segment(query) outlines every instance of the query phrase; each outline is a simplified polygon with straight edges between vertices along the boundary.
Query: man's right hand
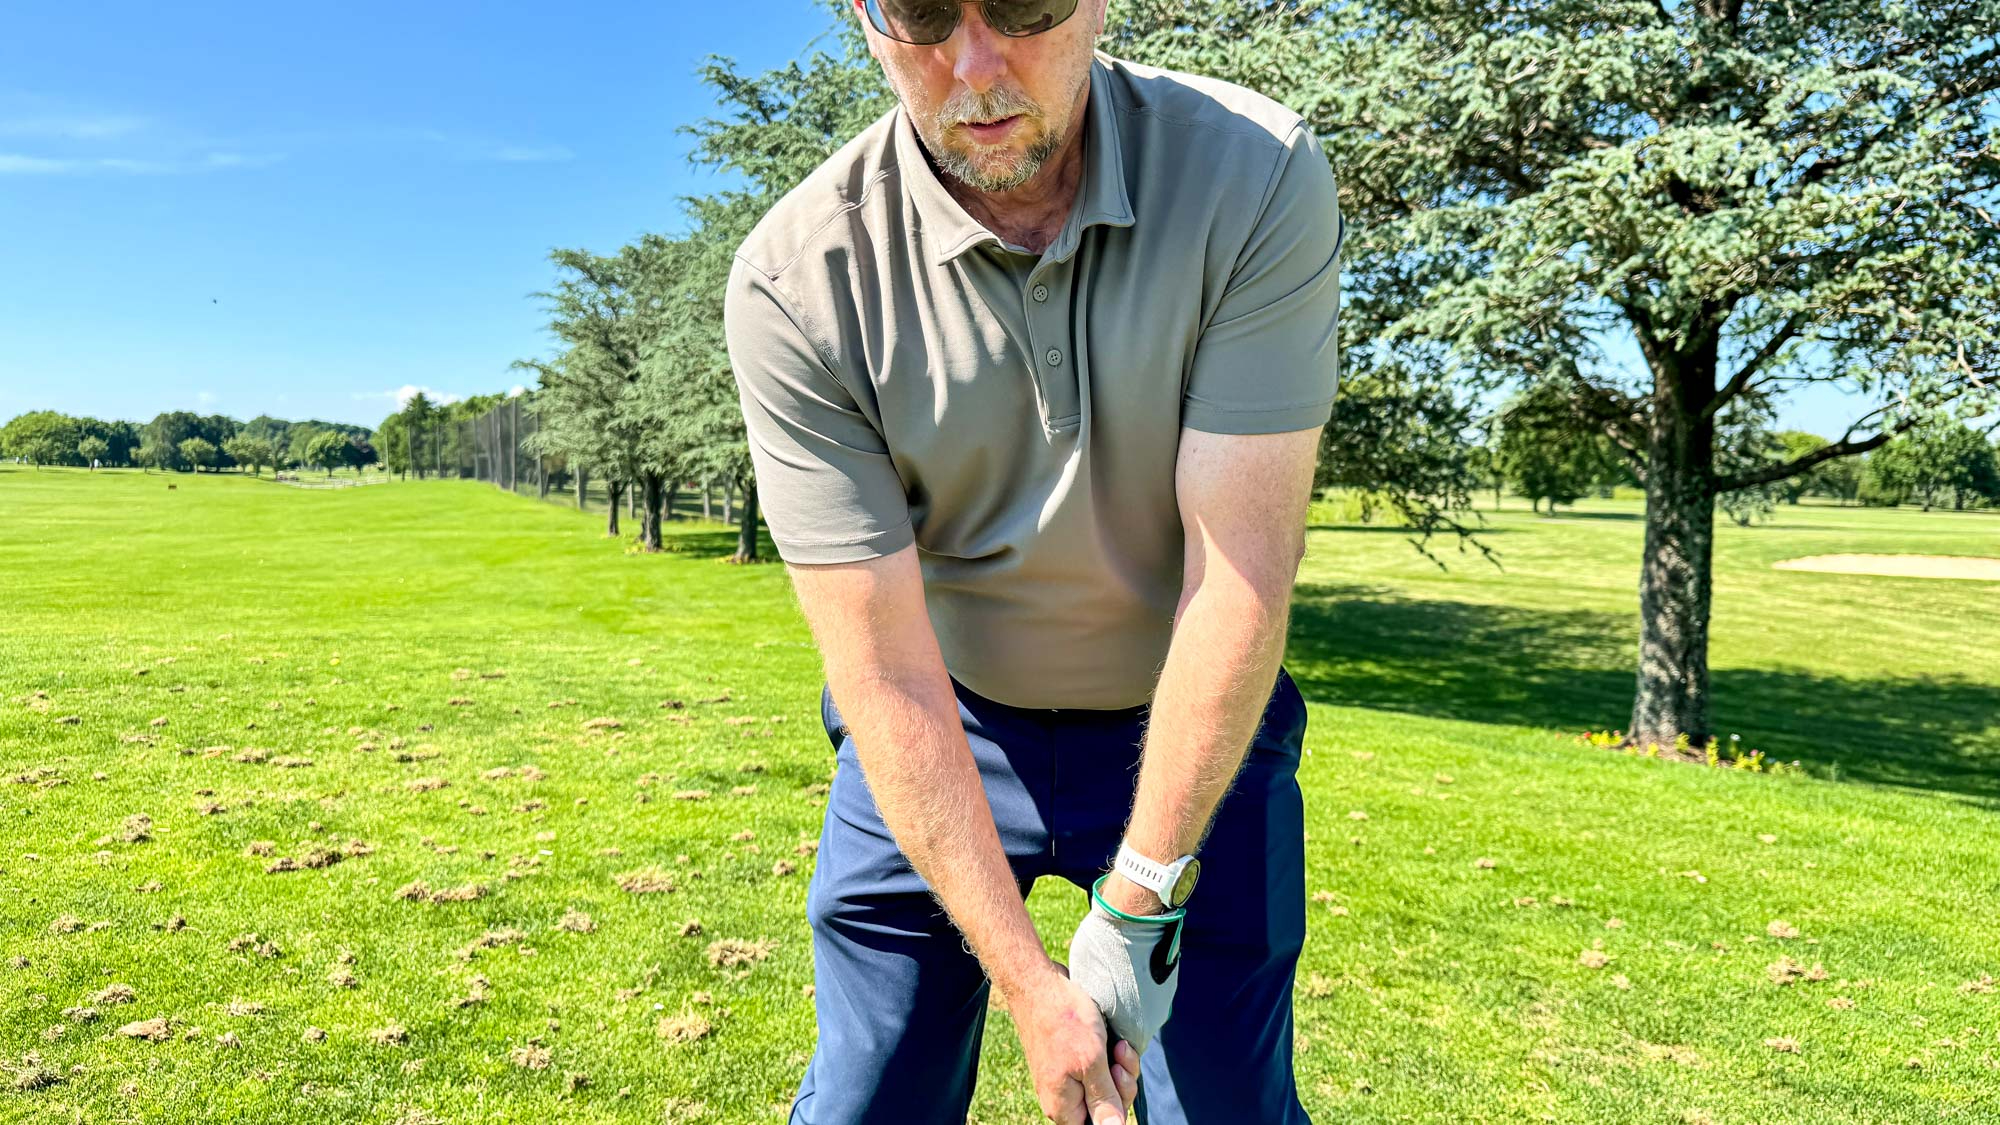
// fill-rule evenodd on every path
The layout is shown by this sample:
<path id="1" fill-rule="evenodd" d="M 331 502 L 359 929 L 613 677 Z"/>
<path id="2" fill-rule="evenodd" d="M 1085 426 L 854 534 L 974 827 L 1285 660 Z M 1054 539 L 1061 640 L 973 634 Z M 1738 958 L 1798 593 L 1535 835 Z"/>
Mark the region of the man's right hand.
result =
<path id="1" fill-rule="evenodd" d="M 1004 1000 L 1014 1020 L 1041 1108 L 1054 1125 L 1123 1125 L 1137 1093 L 1138 1055 L 1127 1042 L 1118 1040 L 1106 1057 L 1107 1031 L 1095 1000 L 1068 977 L 1066 967 L 1052 963 L 1048 972 L 1005 992 Z"/>

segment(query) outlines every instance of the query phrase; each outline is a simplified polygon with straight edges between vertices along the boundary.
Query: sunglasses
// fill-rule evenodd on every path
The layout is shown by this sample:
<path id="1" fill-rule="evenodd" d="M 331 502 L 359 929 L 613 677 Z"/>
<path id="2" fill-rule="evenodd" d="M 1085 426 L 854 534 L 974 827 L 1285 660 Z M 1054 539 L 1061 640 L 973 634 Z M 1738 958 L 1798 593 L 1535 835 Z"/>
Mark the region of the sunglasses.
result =
<path id="1" fill-rule="evenodd" d="M 865 7 L 871 23 L 880 34 L 901 42 L 918 45 L 932 45 L 946 41 L 957 27 L 966 4 L 957 0 L 865 0 Z M 997 32 L 1007 37 L 1024 38 L 1044 32 L 1064 22 L 1075 12 L 1079 0 L 980 0 L 986 21 Z"/>

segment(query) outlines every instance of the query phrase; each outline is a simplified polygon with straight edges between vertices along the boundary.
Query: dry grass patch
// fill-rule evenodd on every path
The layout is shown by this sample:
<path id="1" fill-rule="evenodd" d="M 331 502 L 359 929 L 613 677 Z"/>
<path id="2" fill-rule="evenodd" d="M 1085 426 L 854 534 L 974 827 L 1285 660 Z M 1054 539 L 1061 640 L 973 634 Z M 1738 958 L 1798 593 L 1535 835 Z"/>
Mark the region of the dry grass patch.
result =
<path id="1" fill-rule="evenodd" d="M 153 822 L 149 815 L 141 813 L 126 816 L 117 831 L 97 838 L 96 844 L 100 846 L 113 842 L 138 843 L 149 841 L 153 838 L 151 832 Z"/>
<path id="2" fill-rule="evenodd" d="M 527 934 L 518 928 L 504 927 L 487 931 L 467 945 L 456 951 L 455 956 L 459 961 L 471 961 L 480 951 L 507 945 L 518 945 L 526 940 Z"/>
<path id="3" fill-rule="evenodd" d="M 726 968 L 764 961 L 779 944 L 773 939 L 761 938 L 756 940 L 734 939 L 720 939 L 711 943 L 706 950 L 707 959 L 712 966 Z"/>
<path id="4" fill-rule="evenodd" d="M 454 997 L 447 1002 L 450 1007 L 460 1009 L 481 1005 L 490 1000 L 490 981 L 482 975 L 475 974 L 469 982 L 467 994 L 460 997 Z"/>
<path id="5" fill-rule="evenodd" d="M 402 886 L 395 893 L 396 899 L 431 904 L 475 901 L 484 897 L 488 892 L 487 884 L 473 883 L 456 887 L 432 889 L 424 880 L 416 880 Z"/>
<path id="6" fill-rule="evenodd" d="M 514 1065 L 525 1069 L 538 1071 L 547 1069 L 552 1063 L 552 1052 L 546 1047 L 536 1043 L 512 1048 L 509 1053 L 509 1061 Z"/>
<path id="7" fill-rule="evenodd" d="M 64 1078 L 60 1071 L 45 1064 L 38 1053 L 31 1051 L 25 1053 L 18 1064 L 0 1061 L 0 1072 L 7 1073 L 13 1090 L 24 1092 L 41 1089 L 60 1083 Z"/>
<path id="8" fill-rule="evenodd" d="M 168 1017 L 155 1017 L 151 1019 L 130 1022 L 118 1028 L 115 1034 L 122 1037 L 131 1038 L 154 1042 L 163 1042 L 171 1038 L 173 1034 Z"/>
<path id="9" fill-rule="evenodd" d="M 657 1036 L 675 1045 L 694 1042 L 708 1036 L 713 1030 L 712 1022 L 698 1013 L 687 1013 L 682 1015 L 663 1017 L 658 1021 Z"/>
<path id="10" fill-rule="evenodd" d="M 656 893 L 670 893 L 678 890 L 673 872 L 657 867 L 648 867 L 613 876 L 617 884 L 624 891 L 635 894 Z"/>

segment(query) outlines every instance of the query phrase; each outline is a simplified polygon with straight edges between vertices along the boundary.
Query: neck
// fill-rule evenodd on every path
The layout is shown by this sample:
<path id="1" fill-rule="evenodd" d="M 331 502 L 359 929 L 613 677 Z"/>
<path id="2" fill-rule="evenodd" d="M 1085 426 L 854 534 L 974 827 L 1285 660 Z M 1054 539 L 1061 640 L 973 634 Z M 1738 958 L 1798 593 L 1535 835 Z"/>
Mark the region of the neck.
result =
<path id="1" fill-rule="evenodd" d="M 981 191 L 931 166 L 945 189 L 975 220 L 1006 241 L 1038 253 L 1052 243 L 1065 224 L 1080 191 L 1085 165 L 1085 125 L 1089 91 L 1087 83 L 1066 129 L 1063 145 L 1030 179 L 1016 188 L 995 192 Z"/>

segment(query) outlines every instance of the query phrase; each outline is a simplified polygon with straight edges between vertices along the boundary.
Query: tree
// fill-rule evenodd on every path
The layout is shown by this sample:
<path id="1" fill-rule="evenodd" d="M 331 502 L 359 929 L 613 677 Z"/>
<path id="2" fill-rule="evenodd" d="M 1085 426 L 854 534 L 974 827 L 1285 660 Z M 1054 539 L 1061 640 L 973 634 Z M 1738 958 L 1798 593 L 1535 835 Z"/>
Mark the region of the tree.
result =
<path id="1" fill-rule="evenodd" d="M 754 77 L 740 73 L 730 61 L 712 56 L 701 70 L 723 113 L 683 129 L 696 138 L 694 161 L 744 176 L 750 188 L 687 203 L 695 229 L 685 243 L 686 281 L 661 350 L 674 364 L 673 382 L 685 407 L 673 422 L 685 464 L 693 473 L 718 475 L 741 486 L 744 498 L 734 562 L 751 562 L 759 558 L 757 486 L 723 341 L 721 298 L 730 256 L 765 211 L 844 144 L 894 105 L 894 98 L 871 59 L 850 7 L 836 0 L 827 5 L 837 15 L 831 48 Z"/>
<path id="2" fill-rule="evenodd" d="M 619 499 L 626 487 L 639 486 L 645 499 L 640 542 L 647 551 L 661 549 L 662 486 L 678 466 L 672 437 L 664 422 L 675 407 L 671 395 L 646 394 L 647 362 L 663 330 L 662 300 L 672 287 L 667 275 L 674 262 L 674 243 L 652 236 L 606 257 L 575 249 L 558 249 L 550 255 L 562 274 L 555 289 L 539 294 L 548 303 L 550 329 L 569 349 L 554 361 L 520 361 L 515 366 L 536 373 L 540 386 L 530 409 L 541 425 L 524 443 L 533 455 L 563 457 L 567 463 L 605 475 L 610 501 L 606 534 L 618 535 Z"/>
<path id="3" fill-rule="evenodd" d="M 1458 383 L 1472 389 L 1550 381 L 1564 387 L 1643 479 L 1647 497 L 1638 675 L 1628 735 L 1638 745 L 1710 738 L 1708 648 L 1715 499 L 1723 494 L 1789 479 L 1835 459 L 1863 454 L 1956 402 L 2000 388 L 2000 227 L 1993 223 L 2000 67 L 1991 0 L 1912 5 L 1880 0 L 1779 4 L 1756 0 L 1539 0 L 1510 6 L 1417 0 L 1216 0 L 1202 21 L 1210 34 L 1186 35 L 1186 6 L 1173 0 L 1129 0 L 1114 19 L 1112 53 L 1244 82 L 1306 112 L 1334 167 L 1350 232 L 1344 276 L 1348 371 L 1366 372 L 1391 356 L 1448 357 Z M 1718 467 L 1716 423 L 1734 399 L 1836 382 L 1871 403 L 1838 438 L 1811 452 L 1734 474 Z M 1613 361 L 1612 343 L 1629 343 L 1640 359 L 1636 370 Z"/>
<path id="4" fill-rule="evenodd" d="M 1779 483 L 1779 492 L 1786 503 L 1796 505 L 1804 495 L 1825 491 L 1828 487 L 1823 473 L 1832 466 L 1826 462 L 1814 469 Z M 1828 444 L 1827 438 L 1803 431 L 1782 431 L 1775 435 L 1784 459 L 1795 459 L 1809 455 Z"/>
<path id="5" fill-rule="evenodd" d="M 202 437 L 191 437 L 180 442 L 177 447 L 181 463 L 194 472 L 203 467 L 212 467 L 217 464 L 220 451 L 213 443 Z"/>
<path id="6" fill-rule="evenodd" d="M 305 464 L 324 469 L 329 477 L 337 468 L 350 463 L 351 447 L 345 435 L 330 431 L 321 431 L 312 437 L 308 443 L 304 459 Z"/>
<path id="7" fill-rule="evenodd" d="M 237 465 L 249 467 L 254 475 L 259 475 L 263 466 L 274 462 L 275 450 L 267 439 L 249 436 L 246 431 L 231 439 L 224 445 L 224 450 Z"/>
<path id="8" fill-rule="evenodd" d="M 1995 468 L 1993 451 L 1980 432 L 1962 423 L 1950 422 L 1924 427 L 1894 442 L 1871 457 L 1865 492 L 1871 502 L 1892 506 L 1915 499 L 1925 511 L 1948 502 L 1956 509 L 1963 509 L 1969 502 L 2000 500 L 2000 471 Z"/>
<path id="9" fill-rule="evenodd" d="M 81 417 L 76 420 L 80 439 L 95 438 L 105 443 L 106 449 L 97 459 L 106 466 L 124 466 L 132 463 L 135 450 L 140 442 L 139 427 L 130 422 L 120 421 L 107 422 L 91 417 Z"/>
<path id="10" fill-rule="evenodd" d="M 397 475 L 406 475 L 412 467 L 410 455 L 410 440 L 406 417 L 399 412 L 384 419 L 375 432 L 375 446 L 387 470 Z"/>
<path id="11" fill-rule="evenodd" d="M 1820 482 L 1823 494 L 1840 501 L 1844 504 L 1858 500 L 1867 457 L 1848 457 L 1829 460 L 1812 470 L 1816 480 Z"/>
<path id="12" fill-rule="evenodd" d="M 401 421 L 401 434 L 406 444 L 402 458 L 416 473 L 419 479 L 423 479 L 426 467 L 436 467 L 439 463 L 436 453 L 435 442 L 439 409 L 425 392 L 417 391 L 403 406 L 398 415 Z"/>
<path id="13" fill-rule="evenodd" d="M 78 444 L 77 451 L 83 461 L 95 468 L 109 452 L 109 444 L 102 438 L 94 436 L 84 437 Z"/>
<path id="14" fill-rule="evenodd" d="M 22 458 L 37 466 L 76 463 L 78 456 L 78 444 L 82 437 L 75 420 L 56 411 L 36 411 L 17 416 L 0 429 L 0 455 Z"/>
<path id="15" fill-rule="evenodd" d="M 1566 389 L 1551 383 L 1539 383 L 1509 401 L 1498 413 L 1499 439 L 1495 457 L 1499 469 L 1516 493 L 1531 499 L 1531 509 L 1538 509 L 1541 500 L 1548 500 L 1551 515 L 1558 504 L 1571 504 L 1614 476 L 1613 455 L 1606 439 L 1573 409 Z"/>
<path id="16" fill-rule="evenodd" d="M 176 411 L 159 414 L 142 429 L 144 440 L 155 448 L 158 460 L 154 462 L 160 469 L 181 470 L 189 467 L 182 457 L 181 444 L 191 438 L 202 437 L 201 418 L 189 412 Z"/>

